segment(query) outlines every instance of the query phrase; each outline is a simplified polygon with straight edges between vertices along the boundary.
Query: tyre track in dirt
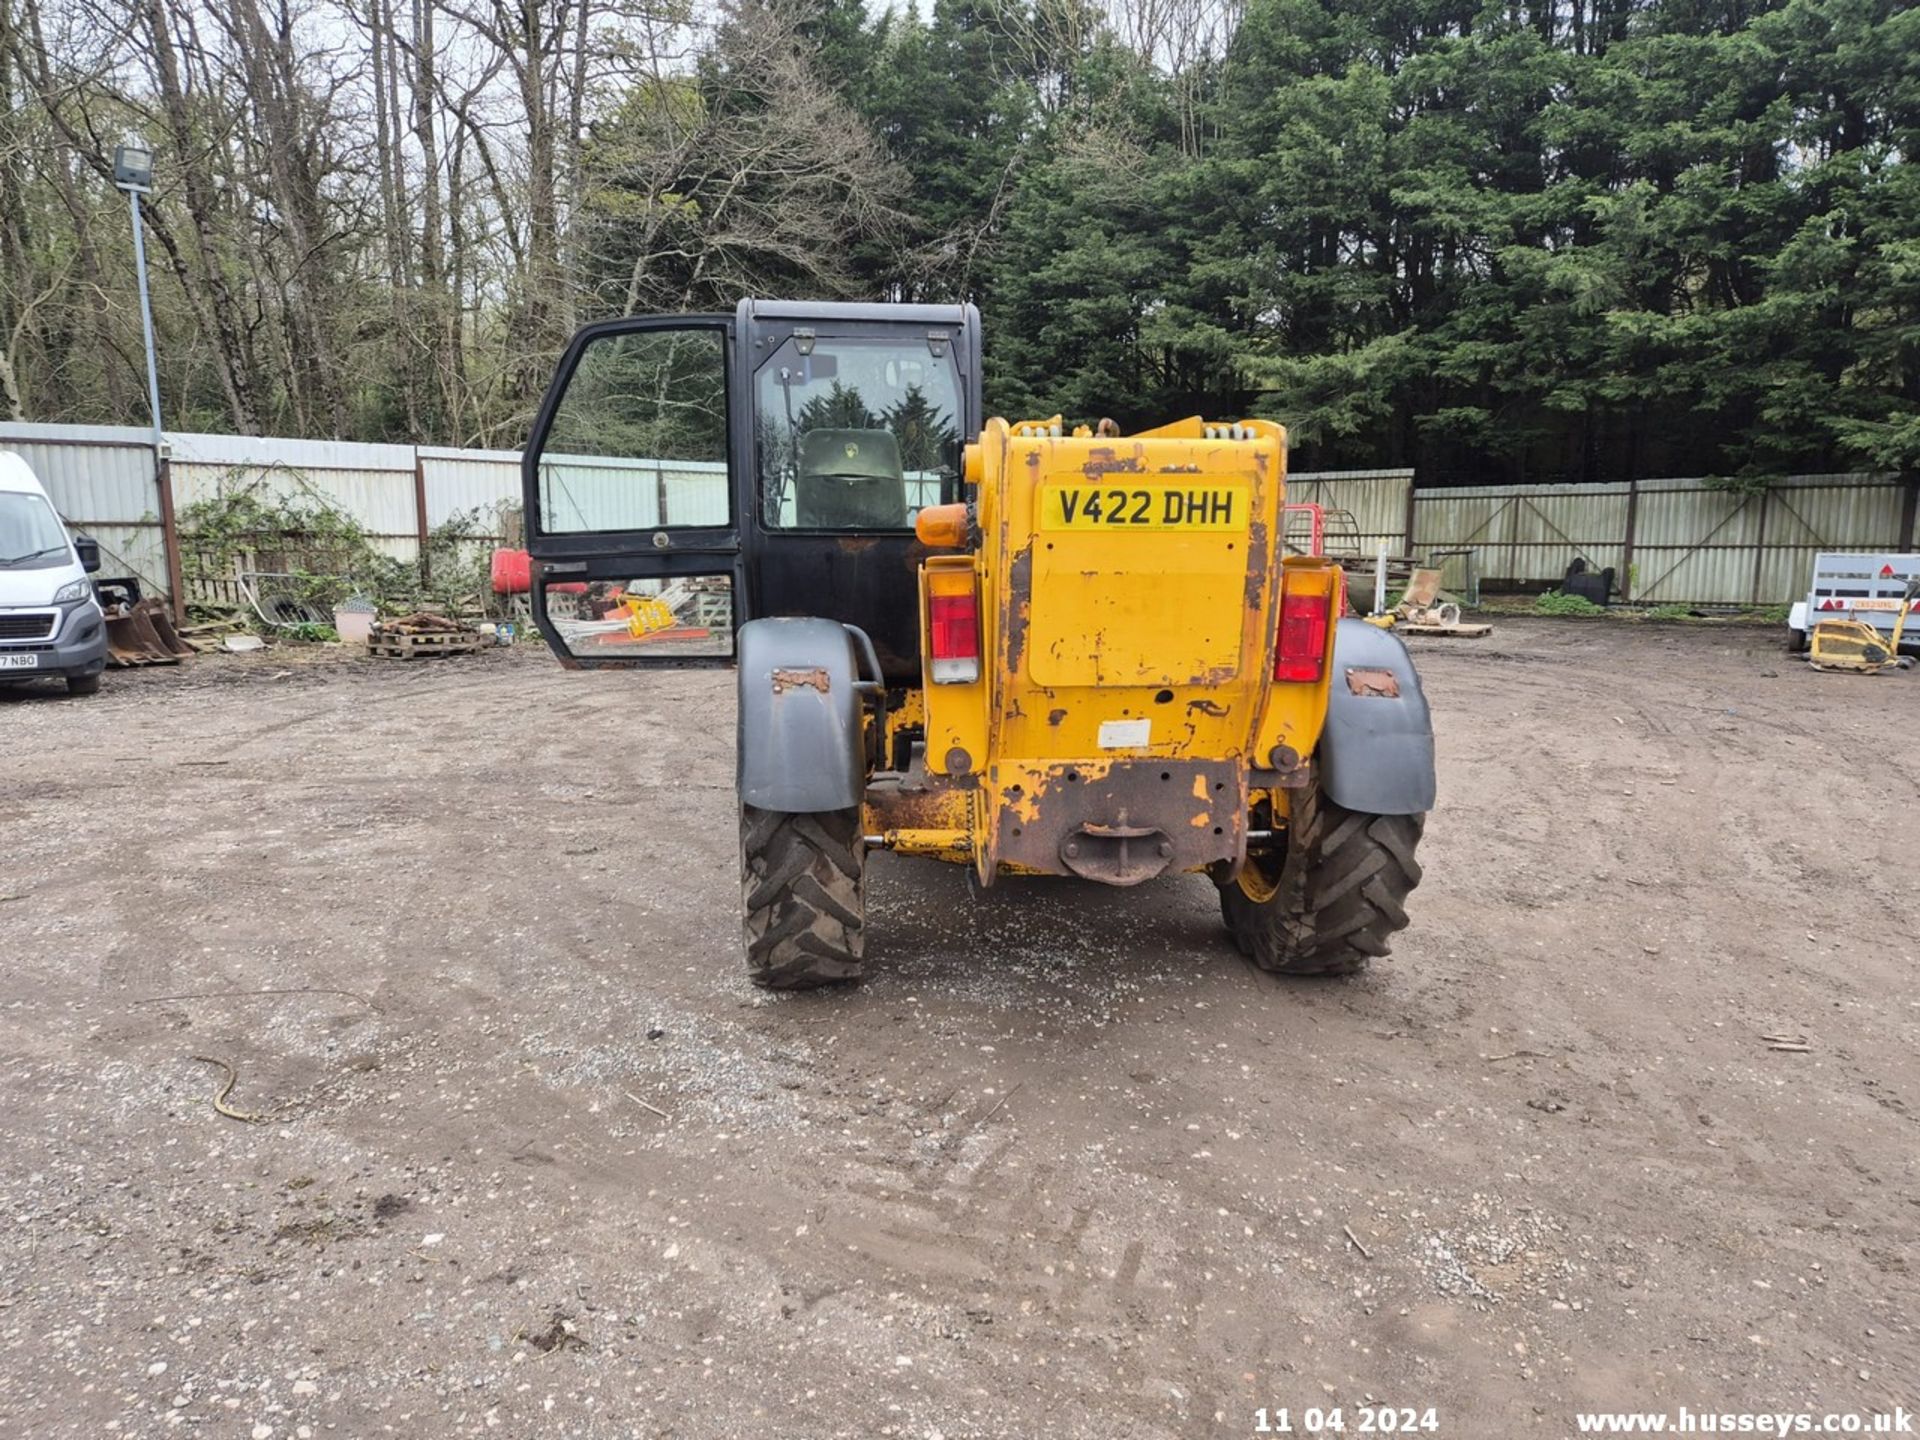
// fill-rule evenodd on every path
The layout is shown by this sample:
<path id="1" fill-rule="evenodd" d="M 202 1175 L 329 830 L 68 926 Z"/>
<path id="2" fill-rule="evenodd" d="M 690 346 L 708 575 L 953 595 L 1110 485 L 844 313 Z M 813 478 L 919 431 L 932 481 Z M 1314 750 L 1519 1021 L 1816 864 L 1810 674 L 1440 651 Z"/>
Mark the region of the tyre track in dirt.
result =
<path id="1" fill-rule="evenodd" d="M 509 655 L 431 677 L 359 666 L 281 681 L 216 666 L 84 709 L 0 708 L 0 765 L 27 901 L 0 907 L 0 944 L 16 960 L 0 999 L 0 1180 L 9 1314 L 0 1434 L 145 1433 L 176 1413 L 218 1434 L 333 1424 L 340 1433 L 524 1433 L 958 1437 L 1247 1435 L 1256 1405 L 1437 1404 L 1446 1435 L 1562 1434 L 1575 1406 L 1851 1409 L 1912 1399 L 1911 1259 L 1916 1229 L 1914 901 L 1867 882 L 1920 840 L 1900 786 L 1859 768 L 1860 743 L 1916 695 L 1901 679 L 1834 686 L 1779 659 L 1764 633 L 1501 623 L 1488 647 L 1422 647 L 1444 768 L 1411 925 L 1390 961 L 1345 984 L 1277 983 L 1237 958 L 1201 879 L 1114 892 L 1025 881 L 972 897 L 958 872 L 880 858 L 873 869 L 870 982 L 854 993 L 770 1000 L 740 978 L 729 676 L 584 674 Z M 210 1115 L 201 1052 L 234 1056 L 249 1104 L 325 1091 L 278 1126 L 240 1127 Z M 130 1005 L 162 981 L 167 991 L 339 985 L 380 1008 L 322 995 Z M 1769 1052 L 1758 1036 L 1792 1024 L 1810 1033 L 1810 1054 Z M 67 765 L 43 783 L 56 728 Z"/>

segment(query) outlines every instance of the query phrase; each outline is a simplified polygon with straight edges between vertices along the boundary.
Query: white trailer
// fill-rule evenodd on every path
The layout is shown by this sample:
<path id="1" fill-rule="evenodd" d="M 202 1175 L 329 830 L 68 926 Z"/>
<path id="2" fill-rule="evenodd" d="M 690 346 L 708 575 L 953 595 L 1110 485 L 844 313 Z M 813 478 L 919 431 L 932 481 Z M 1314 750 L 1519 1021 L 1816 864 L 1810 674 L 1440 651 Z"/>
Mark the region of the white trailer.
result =
<path id="1" fill-rule="evenodd" d="M 1920 553 L 1823 553 L 1816 556 L 1811 588 L 1806 599 L 1793 604 L 1788 618 L 1790 651 L 1805 651 L 1811 626 L 1823 619 L 1857 619 L 1890 636 L 1897 621 L 1909 579 L 1920 574 Z M 1909 649 L 1920 646 L 1920 627 L 1908 626 L 1901 647 Z"/>

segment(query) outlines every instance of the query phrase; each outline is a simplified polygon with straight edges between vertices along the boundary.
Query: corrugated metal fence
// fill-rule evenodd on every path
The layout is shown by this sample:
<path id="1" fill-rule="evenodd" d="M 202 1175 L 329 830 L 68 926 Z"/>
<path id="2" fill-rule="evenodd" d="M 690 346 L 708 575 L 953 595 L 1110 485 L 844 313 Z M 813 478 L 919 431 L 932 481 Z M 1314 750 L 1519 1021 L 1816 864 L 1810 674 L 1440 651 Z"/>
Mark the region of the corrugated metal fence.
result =
<path id="1" fill-rule="evenodd" d="M 110 574 L 138 576 L 145 588 L 170 595 L 168 530 L 149 431 L 133 428 L 0 424 L 0 449 L 21 455 L 45 485 L 57 509 L 73 528 L 100 542 L 104 569 Z"/>
<path id="2" fill-rule="evenodd" d="M 1318 504 L 1352 518 L 1329 529 L 1330 546 L 1371 557 L 1383 545 L 1396 555 L 1468 550 L 1483 585 L 1556 581 L 1576 555 L 1596 568 L 1614 567 L 1636 600 L 1706 604 L 1777 603 L 1799 598 L 1818 550 L 1920 550 L 1920 479 L 1887 475 L 1796 476 L 1752 494 L 1717 489 L 1697 479 L 1461 489 L 1419 489 L 1410 470 L 1294 473 L 1289 480 L 1289 502 Z M 27 458 L 70 523 L 101 541 L 110 571 L 135 574 L 155 593 L 174 594 L 181 568 L 174 510 L 245 488 L 283 499 L 303 493 L 357 521 L 382 552 L 405 562 L 419 559 L 432 529 L 476 511 L 485 529 L 520 498 L 519 452 L 169 433 L 166 460 L 158 464 L 145 429 L 0 423 L 0 447 Z M 568 500 L 587 529 L 607 504 L 642 515 L 649 505 L 708 512 L 725 499 L 720 466 L 642 464 L 644 483 L 584 466 Z M 1465 556 L 1446 561 L 1451 585 L 1464 582 Z"/>
<path id="3" fill-rule="evenodd" d="M 462 514 L 478 512 L 481 529 L 495 531 L 503 507 L 519 504 L 520 453 L 169 432 L 164 461 L 157 461 L 147 430 L 137 428 L 0 423 L 0 448 L 26 457 L 71 526 L 100 540 L 107 573 L 136 575 L 149 592 L 172 596 L 180 586 L 181 550 L 175 515 L 200 502 L 247 490 L 271 500 L 309 498 L 354 520 L 380 552 L 402 562 L 418 562 L 431 530 Z"/>
<path id="4" fill-rule="evenodd" d="M 1819 551 L 1920 550 L 1920 481 L 1908 476 L 1847 474 L 1788 477 L 1753 493 L 1718 488 L 1699 478 L 1589 484 L 1415 490 L 1410 554 L 1467 550 L 1484 586 L 1556 582 L 1577 556 L 1596 569 L 1612 567 L 1628 596 L 1647 603 L 1772 604 L 1802 598 Z M 1455 555 L 1444 565 L 1451 587 L 1463 584 L 1467 557 Z"/>
<path id="5" fill-rule="evenodd" d="M 1318 504 L 1325 510 L 1353 517 L 1350 532 L 1344 524 L 1332 524 L 1328 538 L 1329 549 L 1337 553 L 1350 547 L 1358 555 L 1373 556 L 1384 543 L 1392 554 L 1404 553 L 1410 515 L 1409 504 L 1413 491 L 1414 471 L 1410 469 L 1337 472 L 1291 472 L 1288 477 L 1286 499 L 1289 504 Z"/>

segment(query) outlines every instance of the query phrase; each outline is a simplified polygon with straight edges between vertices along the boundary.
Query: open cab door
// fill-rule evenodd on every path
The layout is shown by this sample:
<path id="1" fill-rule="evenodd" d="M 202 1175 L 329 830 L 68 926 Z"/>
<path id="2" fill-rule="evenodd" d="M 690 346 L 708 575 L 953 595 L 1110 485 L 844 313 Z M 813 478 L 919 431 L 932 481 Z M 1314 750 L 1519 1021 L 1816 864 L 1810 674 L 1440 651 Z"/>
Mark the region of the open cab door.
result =
<path id="1" fill-rule="evenodd" d="M 551 649 L 569 667 L 731 665 L 746 592 L 732 461 L 752 440 L 735 432 L 730 403 L 735 325 L 731 316 L 701 314 L 624 319 L 586 327 L 572 339 L 539 410 L 522 463 L 533 616 Z"/>

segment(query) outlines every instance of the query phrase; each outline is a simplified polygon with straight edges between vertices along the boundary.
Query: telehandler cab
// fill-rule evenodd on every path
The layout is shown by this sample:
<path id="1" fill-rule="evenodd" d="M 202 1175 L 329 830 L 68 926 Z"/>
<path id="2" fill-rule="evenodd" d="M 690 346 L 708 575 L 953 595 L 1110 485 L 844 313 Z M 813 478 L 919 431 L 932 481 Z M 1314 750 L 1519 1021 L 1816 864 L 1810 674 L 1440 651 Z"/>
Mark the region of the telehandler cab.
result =
<path id="1" fill-rule="evenodd" d="M 1273 422 L 1185 420 L 1127 437 L 1050 418 L 1010 423 L 981 414 L 979 317 L 973 307 L 745 302 L 734 313 L 635 318 L 588 326 L 572 340 L 536 419 L 523 464 L 534 617 L 567 666 L 734 665 L 738 673 L 738 790 L 746 960 L 752 980 L 775 989 L 858 979 L 863 960 L 865 854 L 875 848 L 971 866 L 982 887 L 1004 873 L 1061 875 L 1122 887 L 1184 871 L 1209 875 L 1237 945 L 1260 968 L 1286 974 L 1350 974 L 1386 951 L 1421 872 L 1414 854 L 1436 784 L 1428 707 L 1402 642 L 1344 614 L 1344 577 L 1324 556 L 1284 554 L 1285 433 Z"/>

